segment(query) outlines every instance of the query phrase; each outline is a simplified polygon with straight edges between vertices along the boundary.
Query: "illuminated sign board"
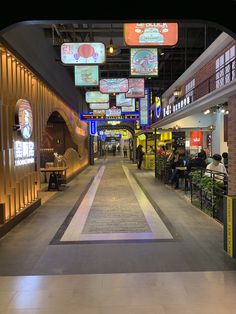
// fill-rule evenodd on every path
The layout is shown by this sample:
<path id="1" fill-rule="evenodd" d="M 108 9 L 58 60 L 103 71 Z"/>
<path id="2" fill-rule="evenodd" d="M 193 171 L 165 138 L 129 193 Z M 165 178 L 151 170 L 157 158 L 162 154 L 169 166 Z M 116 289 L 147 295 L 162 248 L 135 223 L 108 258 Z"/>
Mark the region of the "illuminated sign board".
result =
<path id="1" fill-rule="evenodd" d="M 135 121 L 139 119 L 139 114 L 137 113 L 130 113 L 122 114 L 119 116 L 106 116 L 106 117 L 98 115 L 94 115 L 89 113 L 81 113 L 80 116 L 80 120 L 83 121 L 113 121 L 111 120 L 118 121 Z"/>
<path id="2" fill-rule="evenodd" d="M 15 166 L 19 166 L 24 165 L 31 164 L 35 162 L 35 155 L 34 146 L 34 142 L 27 142 L 19 141 L 15 141 L 14 144 L 14 154 Z"/>
<path id="3" fill-rule="evenodd" d="M 173 46 L 177 44 L 178 40 L 178 23 L 124 23 L 124 38 L 126 45 L 131 46 Z"/>
<path id="4" fill-rule="evenodd" d="M 157 76 L 158 74 L 158 67 L 157 48 L 131 48 L 130 57 L 131 71 L 131 75 L 136 76 Z"/>
<path id="5" fill-rule="evenodd" d="M 189 96 L 184 98 L 183 98 L 173 104 L 173 113 L 179 110 L 180 109 L 181 109 L 187 105 L 191 102 L 191 97 Z"/>
<path id="6" fill-rule="evenodd" d="M 165 117 L 171 114 L 172 112 L 172 106 L 171 105 L 167 105 L 167 106 L 163 108 L 163 117 Z"/>
<path id="7" fill-rule="evenodd" d="M 117 94 L 116 97 L 116 106 L 124 106 L 128 107 L 133 105 L 133 101 L 135 104 L 135 99 L 131 98 L 127 98 L 125 97 L 125 93 L 119 93 L 121 94 Z"/>
<path id="8" fill-rule="evenodd" d="M 135 104 L 135 99 L 133 99 L 132 104 L 133 105 L 126 107 L 127 106 L 123 106 L 121 107 L 122 113 L 125 112 L 135 112 L 136 111 Z"/>
<path id="9" fill-rule="evenodd" d="M 156 95 L 155 100 L 155 114 L 157 119 L 159 119 L 161 116 L 161 102 L 160 97 L 157 97 Z"/>
<path id="10" fill-rule="evenodd" d="M 115 107 L 112 108 L 108 110 L 106 110 L 106 117 L 114 117 L 121 116 L 121 110 Z"/>
<path id="11" fill-rule="evenodd" d="M 98 66 L 94 65 L 96 66 L 91 65 L 85 66 L 80 65 L 82 66 L 75 66 L 74 68 L 75 82 L 75 86 L 95 86 L 99 85 L 99 77 Z"/>
<path id="12" fill-rule="evenodd" d="M 90 103 L 89 106 L 90 109 L 93 110 L 104 110 L 109 109 L 109 103 Z"/>
<path id="13" fill-rule="evenodd" d="M 87 93 L 86 91 L 85 98 L 87 103 L 108 103 L 109 101 L 109 94 L 103 94 L 98 91 L 88 91 Z M 105 109 L 103 108 L 93 108 L 96 109 Z M 92 109 L 91 107 L 90 109 Z"/>
<path id="14" fill-rule="evenodd" d="M 61 61 L 65 64 L 101 64 L 105 62 L 105 45 L 102 43 L 89 43 L 85 42 L 87 43 L 66 43 L 62 44 L 61 49 Z"/>
<path id="15" fill-rule="evenodd" d="M 142 78 L 129 78 L 128 81 L 129 89 L 127 93 L 124 95 L 128 98 L 143 98 L 144 96 L 144 79 Z"/>
<path id="16" fill-rule="evenodd" d="M 140 126 L 144 126 L 149 125 L 149 90 L 147 89 L 145 89 L 145 97 L 139 99 L 139 105 L 140 117 L 139 122 L 140 120 Z"/>
<path id="17" fill-rule="evenodd" d="M 93 110 L 93 114 L 96 115 L 103 115 L 101 116 L 105 115 L 106 111 L 104 110 Z"/>
<path id="18" fill-rule="evenodd" d="M 89 121 L 89 131 L 90 135 L 96 135 L 97 133 L 97 121 Z"/>
<path id="19" fill-rule="evenodd" d="M 100 92 L 103 93 L 126 93 L 128 90 L 128 79 L 124 78 L 120 78 L 118 79 L 104 79 L 100 80 Z"/>
<path id="20" fill-rule="evenodd" d="M 190 146 L 202 146 L 203 144 L 203 135 L 201 131 L 191 131 L 190 134 Z"/>
<path id="21" fill-rule="evenodd" d="M 16 109 L 15 122 L 18 128 L 18 130 L 21 134 L 21 136 L 25 139 L 29 139 L 32 133 L 33 127 L 33 119 L 32 110 L 30 105 L 28 101 L 24 99 L 19 99 L 16 104 Z"/>

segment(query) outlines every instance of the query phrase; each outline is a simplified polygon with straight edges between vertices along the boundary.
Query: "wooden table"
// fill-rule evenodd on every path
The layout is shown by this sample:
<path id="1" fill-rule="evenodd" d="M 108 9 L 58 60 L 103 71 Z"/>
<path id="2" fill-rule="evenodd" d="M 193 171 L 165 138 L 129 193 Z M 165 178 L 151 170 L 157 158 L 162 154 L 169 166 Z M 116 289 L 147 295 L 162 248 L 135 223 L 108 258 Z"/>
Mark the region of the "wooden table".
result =
<path id="1" fill-rule="evenodd" d="M 50 167 L 48 168 L 40 168 L 40 171 L 44 173 L 45 173 L 45 183 L 47 183 L 47 179 L 46 174 L 48 171 L 50 174 L 49 182 L 48 186 L 48 190 L 52 189 L 56 189 L 59 190 L 60 180 L 58 180 L 59 178 L 60 173 L 62 175 L 64 171 L 66 175 L 66 169 L 69 167 Z"/>

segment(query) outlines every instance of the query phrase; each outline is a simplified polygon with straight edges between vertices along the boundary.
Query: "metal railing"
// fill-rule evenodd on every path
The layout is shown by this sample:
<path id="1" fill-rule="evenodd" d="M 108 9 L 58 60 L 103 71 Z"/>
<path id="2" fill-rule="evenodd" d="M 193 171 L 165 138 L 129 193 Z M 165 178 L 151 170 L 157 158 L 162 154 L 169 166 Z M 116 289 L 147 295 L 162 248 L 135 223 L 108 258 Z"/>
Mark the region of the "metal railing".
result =
<path id="1" fill-rule="evenodd" d="M 189 91 L 177 100 L 172 104 L 172 112 L 176 112 L 175 111 L 182 108 L 183 106 L 188 105 L 194 101 L 204 96 L 221 87 L 230 82 L 236 78 L 236 57 L 222 67 L 212 75 Z M 174 110 L 174 105 L 176 109 L 176 104 L 180 104 L 177 109 Z M 184 101 L 187 97 L 188 101 Z"/>

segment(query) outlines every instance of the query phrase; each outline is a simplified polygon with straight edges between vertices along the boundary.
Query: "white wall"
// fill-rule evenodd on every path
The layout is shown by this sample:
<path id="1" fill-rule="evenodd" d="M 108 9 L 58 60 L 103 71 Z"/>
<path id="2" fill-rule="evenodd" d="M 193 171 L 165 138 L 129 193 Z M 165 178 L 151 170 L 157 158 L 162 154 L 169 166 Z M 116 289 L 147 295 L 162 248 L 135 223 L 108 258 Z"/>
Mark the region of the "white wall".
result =
<path id="1" fill-rule="evenodd" d="M 227 142 L 224 142 L 224 113 L 218 112 L 220 113 L 215 114 L 213 118 L 213 126 L 214 124 L 216 128 L 215 129 L 212 133 L 212 154 L 221 154 L 221 156 L 223 152 L 228 152 Z"/>

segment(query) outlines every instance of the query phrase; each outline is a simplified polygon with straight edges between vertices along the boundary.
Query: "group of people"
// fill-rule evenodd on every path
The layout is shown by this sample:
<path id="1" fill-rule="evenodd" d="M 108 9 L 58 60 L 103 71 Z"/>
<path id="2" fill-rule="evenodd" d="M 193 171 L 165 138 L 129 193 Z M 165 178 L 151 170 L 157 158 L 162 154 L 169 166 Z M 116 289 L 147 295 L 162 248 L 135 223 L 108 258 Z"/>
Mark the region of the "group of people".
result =
<path id="1" fill-rule="evenodd" d="M 228 153 L 223 153 L 222 156 L 219 154 L 214 154 L 211 158 L 207 158 L 206 152 L 202 149 L 195 157 L 189 160 L 185 158 L 185 156 L 180 154 L 178 151 L 173 152 L 173 156 L 169 158 L 168 162 L 169 161 L 171 169 L 171 174 L 170 183 L 175 184 L 175 188 L 178 189 L 179 187 L 179 179 L 183 174 L 183 170 L 179 169 L 179 167 L 186 167 L 188 173 L 193 169 L 199 168 L 203 169 L 205 168 L 206 170 L 204 175 L 211 177 L 212 175 L 212 170 L 214 173 L 214 178 L 217 180 L 223 180 L 225 175 L 227 175 L 228 157 Z M 221 162 L 223 156 L 223 163 Z"/>

